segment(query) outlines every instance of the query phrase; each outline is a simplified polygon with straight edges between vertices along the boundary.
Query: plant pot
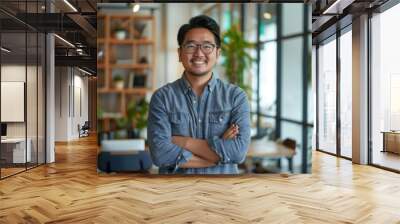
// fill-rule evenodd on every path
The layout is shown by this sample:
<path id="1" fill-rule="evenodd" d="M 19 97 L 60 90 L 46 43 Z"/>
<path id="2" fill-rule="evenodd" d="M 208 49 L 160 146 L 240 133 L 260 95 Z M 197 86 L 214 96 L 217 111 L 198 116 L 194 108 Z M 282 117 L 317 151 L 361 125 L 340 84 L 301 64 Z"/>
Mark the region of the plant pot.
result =
<path id="1" fill-rule="evenodd" d="M 145 129 L 140 130 L 140 135 L 139 133 L 140 137 L 140 138 L 145 139 L 147 139 L 147 128 L 143 128 Z"/>
<path id="2" fill-rule="evenodd" d="M 114 36 L 115 38 L 119 40 L 123 40 L 127 38 L 127 32 L 124 30 L 117 30 L 119 31 L 115 31 Z"/>
<path id="3" fill-rule="evenodd" d="M 131 129 L 133 130 L 129 130 L 128 133 L 128 138 L 131 139 L 136 139 L 140 138 L 140 133 L 138 129 Z"/>
<path id="4" fill-rule="evenodd" d="M 122 80 L 120 81 L 114 81 L 114 87 L 117 89 L 123 89 L 124 87 L 124 81 Z"/>
<path id="5" fill-rule="evenodd" d="M 128 135 L 127 130 L 116 130 L 118 131 L 114 131 L 114 134 L 113 139 L 126 139 Z"/>

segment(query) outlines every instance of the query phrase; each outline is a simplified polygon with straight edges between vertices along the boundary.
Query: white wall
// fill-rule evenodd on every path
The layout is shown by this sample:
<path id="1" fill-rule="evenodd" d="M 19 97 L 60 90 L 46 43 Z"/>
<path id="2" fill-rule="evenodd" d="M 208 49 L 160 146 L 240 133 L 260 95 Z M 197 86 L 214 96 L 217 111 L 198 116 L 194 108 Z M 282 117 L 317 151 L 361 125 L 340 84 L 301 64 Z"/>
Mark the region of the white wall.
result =
<path id="1" fill-rule="evenodd" d="M 55 141 L 68 141 L 79 138 L 78 124 L 83 125 L 85 121 L 88 121 L 88 78 L 83 76 L 83 73 L 74 68 L 68 67 L 56 67 L 56 80 L 55 87 L 56 85 L 55 98 L 55 122 L 56 128 L 55 137 Z M 82 114 L 80 113 L 79 106 L 81 104 Z"/>
<path id="2" fill-rule="evenodd" d="M 1 80 L 4 81 L 18 81 L 27 83 L 26 82 L 25 78 L 26 72 L 26 68 L 28 73 L 28 74 L 35 73 L 36 73 L 36 67 L 31 66 L 25 67 L 25 65 L 2 65 L 1 68 Z M 7 136 L 10 137 L 25 137 L 25 122 L 10 122 L 7 126 Z M 27 113 L 28 118 L 27 118 L 29 122 L 32 120 L 36 120 L 36 114 L 33 114 Z M 32 97 L 36 96 L 36 88 L 34 93 L 27 93 L 27 97 Z M 32 125 L 28 125 L 28 128 L 34 127 Z M 3 110 L 7 110 L 7 108 L 0 108 Z M 33 100 L 28 100 L 29 103 Z M 27 133 L 30 133 L 29 129 Z M 31 116 L 34 115 L 35 117 Z M 33 84 L 36 85 L 36 83 Z"/>
<path id="3" fill-rule="evenodd" d="M 161 55 L 164 54 L 163 61 L 158 61 L 157 68 L 159 81 L 157 83 L 157 87 L 160 87 L 169 82 L 172 82 L 179 78 L 183 72 L 183 68 L 179 61 L 177 49 L 178 49 L 177 37 L 178 31 L 181 25 L 187 23 L 192 16 L 192 4 L 173 3 L 171 4 L 163 4 L 163 7 L 161 9 L 163 13 L 163 17 L 158 17 L 163 20 L 158 22 L 159 26 L 164 27 L 164 28 L 158 30 L 162 30 L 165 32 L 157 37 L 161 43 L 161 38 L 165 38 L 165 46 L 158 51 L 157 52 L 158 55 L 161 52 Z"/>
<path id="4" fill-rule="evenodd" d="M 68 111 L 68 102 L 69 98 L 68 93 L 69 78 L 67 74 L 67 67 L 56 67 L 55 70 L 55 91 L 55 126 L 56 124 L 55 133 L 55 141 L 68 141 L 68 128 L 67 117 L 69 116 Z"/>
<path id="5" fill-rule="evenodd" d="M 88 98 L 88 80 L 87 76 L 80 76 L 84 74 L 82 73 L 81 73 L 75 69 L 74 74 L 74 83 L 73 81 L 74 89 L 73 93 L 72 91 L 73 96 L 70 97 L 75 100 L 74 101 L 74 102 L 70 104 L 75 106 L 72 109 L 73 114 L 72 112 L 71 128 L 70 135 L 72 139 L 77 138 L 79 137 L 78 128 L 78 124 L 83 125 L 85 121 L 88 121 L 88 105 L 89 107 Z M 76 73 L 79 72 L 78 74 Z M 80 111 L 81 108 L 81 113 Z"/>

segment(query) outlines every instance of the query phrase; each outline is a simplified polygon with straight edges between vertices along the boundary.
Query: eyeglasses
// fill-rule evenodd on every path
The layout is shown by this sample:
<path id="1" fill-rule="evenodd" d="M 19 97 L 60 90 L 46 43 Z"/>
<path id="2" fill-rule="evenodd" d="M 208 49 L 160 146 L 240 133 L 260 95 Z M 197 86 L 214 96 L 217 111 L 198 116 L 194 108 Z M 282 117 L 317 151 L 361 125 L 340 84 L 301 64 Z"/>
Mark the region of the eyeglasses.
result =
<path id="1" fill-rule="evenodd" d="M 213 51 L 216 46 L 215 44 L 209 43 L 196 44 L 192 43 L 188 43 L 181 46 L 184 52 L 184 53 L 191 54 L 195 52 L 198 48 L 199 46 L 201 50 L 204 54 L 209 54 L 213 52 Z"/>

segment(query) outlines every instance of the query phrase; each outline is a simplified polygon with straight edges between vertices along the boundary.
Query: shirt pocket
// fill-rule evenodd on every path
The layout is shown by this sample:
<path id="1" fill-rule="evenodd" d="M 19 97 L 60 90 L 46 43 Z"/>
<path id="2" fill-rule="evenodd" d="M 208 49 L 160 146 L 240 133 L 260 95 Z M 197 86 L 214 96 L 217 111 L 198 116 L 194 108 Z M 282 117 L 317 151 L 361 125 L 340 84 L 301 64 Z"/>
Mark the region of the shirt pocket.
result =
<path id="1" fill-rule="evenodd" d="M 184 112 L 172 112 L 169 114 L 171 126 L 171 134 L 174 135 L 185 136 L 189 136 L 189 114 Z"/>
<path id="2" fill-rule="evenodd" d="M 231 111 L 215 111 L 209 113 L 209 132 L 211 135 L 212 136 L 217 136 L 221 137 L 225 131 L 229 126 L 230 116 Z"/>

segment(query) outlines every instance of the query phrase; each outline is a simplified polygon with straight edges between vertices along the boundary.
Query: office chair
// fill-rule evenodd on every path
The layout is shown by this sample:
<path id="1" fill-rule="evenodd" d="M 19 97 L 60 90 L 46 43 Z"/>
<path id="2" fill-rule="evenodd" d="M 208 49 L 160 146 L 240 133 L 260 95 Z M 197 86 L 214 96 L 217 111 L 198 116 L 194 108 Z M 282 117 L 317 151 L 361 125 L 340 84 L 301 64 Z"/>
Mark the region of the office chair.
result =
<path id="1" fill-rule="evenodd" d="M 84 126 L 83 124 L 81 128 L 79 124 L 78 125 L 79 138 L 82 137 L 86 137 L 90 134 L 89 133 L 90 128 L 89 121 L 85 121 Z"/>

